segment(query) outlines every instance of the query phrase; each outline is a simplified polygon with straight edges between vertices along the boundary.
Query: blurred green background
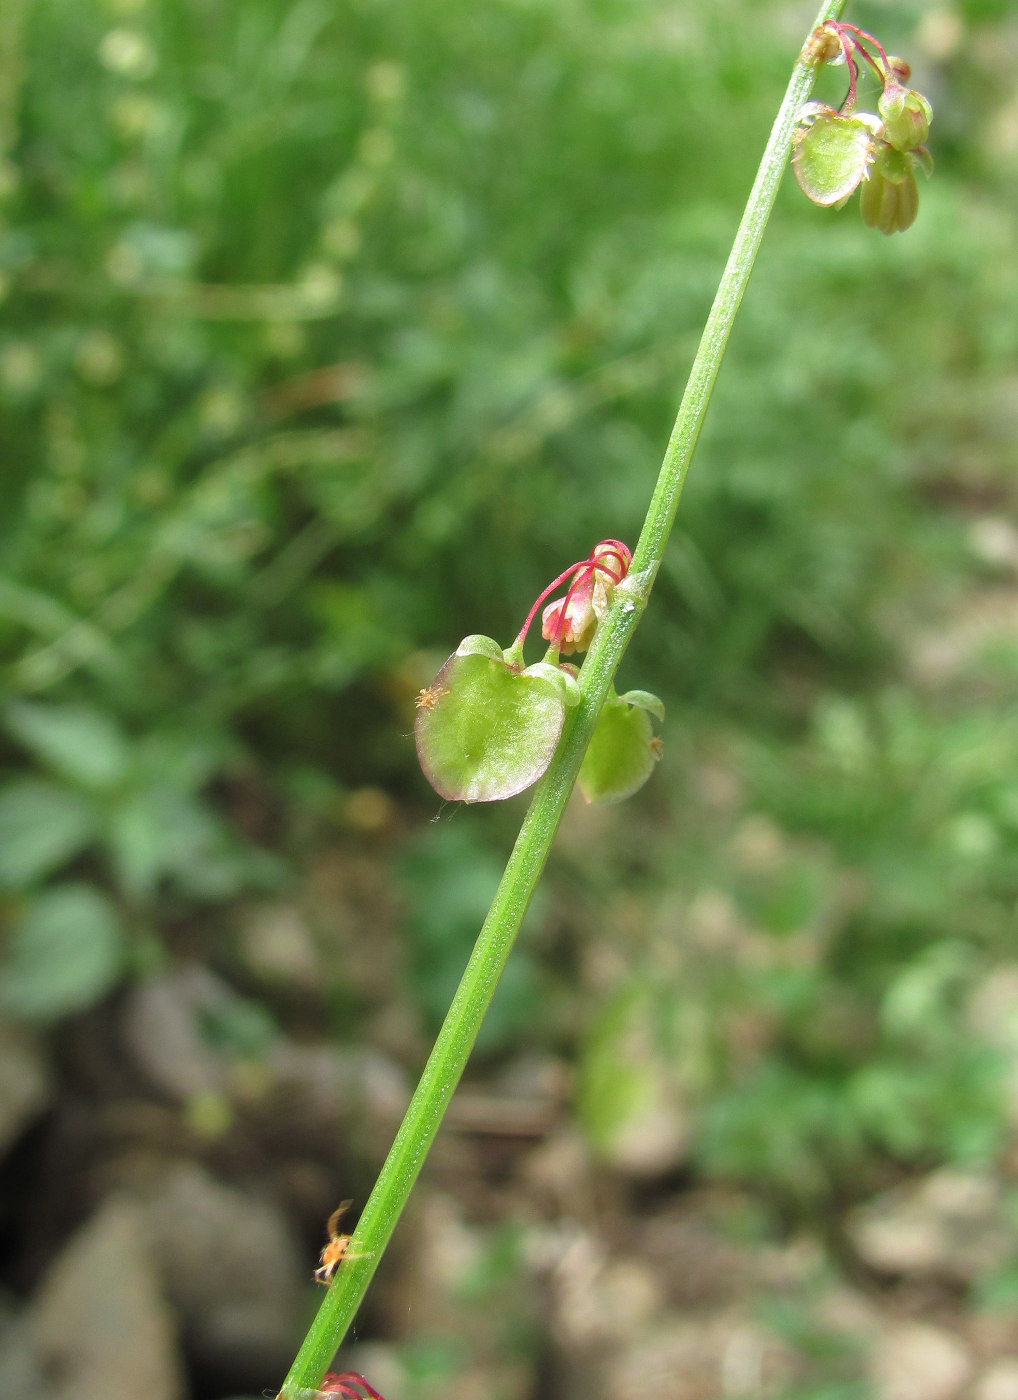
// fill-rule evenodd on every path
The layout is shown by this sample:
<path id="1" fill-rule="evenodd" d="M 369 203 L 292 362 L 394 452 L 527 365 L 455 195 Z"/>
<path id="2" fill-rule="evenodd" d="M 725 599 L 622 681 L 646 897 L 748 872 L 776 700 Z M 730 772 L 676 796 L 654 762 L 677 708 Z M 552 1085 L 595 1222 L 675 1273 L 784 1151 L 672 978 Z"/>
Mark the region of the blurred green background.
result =
<path id="1" fill-rule="evenodd" d="M 444 809 L 418 774 L 412 699 L 466 632 L 511 639 L 542 584 L 605 535 L 635 541 L 687 369 L 790 67 L 813 18 L 808 4 L 675 0 L 243 0 L 5 0 L 0 10 L 0 929 L 1 1369 L 16 1398 L 210 1400 L 275 1388 L 308 1319 L 324 1220 L 341 1197 L 363 1201 L 476 932 L 525 806 Z M 1018 17 L 1008 0 L 855 4 L 849 16 L 908 58 L 933 107 L 936 169 L 911 232 L 888 240 L 784 187 L 739 319 L 656 591 L 620 679 L 666 699 L 665 756 L 649 786 L 623 808 L 572 808 L 459 1099 L 363 1313 L 349 1358 L 392 1400 L 550 1399 L 1013 1400 L 1018 1396 L 1018 526 L 1014 516 L 1018 393 Z M 845 72 L 829 71 L 820 92 L 840 102 Z"/>

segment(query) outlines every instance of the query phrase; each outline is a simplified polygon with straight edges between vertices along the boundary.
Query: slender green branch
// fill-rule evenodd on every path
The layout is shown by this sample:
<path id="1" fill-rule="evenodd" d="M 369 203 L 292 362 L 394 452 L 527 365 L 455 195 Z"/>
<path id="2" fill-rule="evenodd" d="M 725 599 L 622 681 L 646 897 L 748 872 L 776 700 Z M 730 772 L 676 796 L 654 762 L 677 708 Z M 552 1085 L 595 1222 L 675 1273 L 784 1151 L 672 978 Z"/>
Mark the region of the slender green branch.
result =
<path id="1" fill-rule="evenodd" d="M 614 674 L 642 613 L 661 559 L 732 325 L 746 287 L 787 161 L 797 114 L 812 91 L 817 69 L 801 59 L 797 62 L 770 137 L 697 352 L 629 574 L 601 622 L 580 674 L 580 704 L 570 713 L 556 754 L 539 784 L 465 972 L 401 1126 L 358 1224 L 348 1258 L 342 1263 L 279 1394 L 286 1400 L 298 1400 L 300 1393 L 316 1387 L 347 1331 L 411 1190 L 465 1066 L 537 882 Z M 841 17 L 848 0 L 827 0 L 814 24 Z"/>

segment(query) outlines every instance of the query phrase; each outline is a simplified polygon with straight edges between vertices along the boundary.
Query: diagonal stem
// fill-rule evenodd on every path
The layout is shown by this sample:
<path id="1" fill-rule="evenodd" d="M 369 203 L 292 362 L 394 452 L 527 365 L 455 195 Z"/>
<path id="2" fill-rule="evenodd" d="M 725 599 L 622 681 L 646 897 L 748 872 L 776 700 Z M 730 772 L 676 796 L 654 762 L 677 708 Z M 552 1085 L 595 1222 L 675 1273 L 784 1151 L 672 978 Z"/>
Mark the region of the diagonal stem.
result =
<path id="1" fill-rule="evenodd" d="M 812 92 L 817 67 L 799 56 L 781 104 L 697 351 L 628 576 L 615 590 L 613 600 L 600 623 L 580 675 L 580 703 L 570 712 L 556 754 L 537 788 L 478 940 L 404 1119 L 352 1238 L 351 1256 L 342 1265 L 281 1388 L 281 1400 L 297 1400 L 316 1387 L 348 1329 L 421 1168 L 460 1077 L 535 888 L 612 679 L 642 613 L 660 563 L 734 319 L 740 305 L 789 156 L 797 114 Z M 840 17 L 848 0 L 824 0 L 814 26 Z"/>

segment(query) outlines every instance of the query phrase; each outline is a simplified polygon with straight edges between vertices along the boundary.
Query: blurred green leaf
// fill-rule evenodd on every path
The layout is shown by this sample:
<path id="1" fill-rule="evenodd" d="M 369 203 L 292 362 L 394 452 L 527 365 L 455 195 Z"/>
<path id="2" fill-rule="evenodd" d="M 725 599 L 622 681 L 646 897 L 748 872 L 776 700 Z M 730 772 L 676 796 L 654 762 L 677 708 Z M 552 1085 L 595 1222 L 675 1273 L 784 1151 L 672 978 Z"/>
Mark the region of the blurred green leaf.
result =
<path id="1" fill-rule="evenodd" d="M 48 1021 L 93 1005 L 116 983 L 124 967 L 125 941 L 120 919 L 110 901 L 91 885 L 70 884 L 53 887 L 30 904 L 11 932 L 0 982 L 0 1000 L 9 1014 L 22 1019 Z"/>
<path id="2" fill-rule="evenodd" d="M 411 842 L 403 853 L 399 867 L 400 882 L 406 895 L 407 911 L 405 925 L 410 967 L 410 991 L 429 1029 L 437 1029 L 444 1016 L 501 875 L 501 864 L 479 834 L 464 827 L 444 824 L 428 832 L 428 839 Z M 544 997 L 534 958 L 525 947 L 520 947 L 507 965 L 477 1043 L 482 1052 L 499 1048 L 549 1014 L 548 998 Z M 531 928 L 540 917 L 540 898 L 527 916 Z"/>
<path id="3" fill-rule="evenodd" d="M 84 796 L 38 779 L 27 778 L 11 782 L 0 790 L 0 884 L 23 887 L 55 870 L 83 849 L 95 836 L 98 825 L 96 809 Z"/>
<path id="4" fill-rule="evenodd" d="M 127 892 L 136 896 L 151 896 L 161 876 L 174 875 L 191 891 L 207 890 L 211 895 L 226 874 L 223 862 L 236 847 L 226 827 L 208 807 L 197 799 L 158 782 L 126 797 L 111 815 L 109 830 L 110 850 L 119 881 Z M 237 886 L 230 878 L 220 894 L 231 894 Z"/>
<path id="5" fill-rule="evenodd" d="M 7 729 L 46 766 L 67 779 L 98 791 L 107 790 L 117 785 L 126 774 L 130 753 L 120 729 L 111 717 L 88 706 L 72 704 L 45 705 L 12 700 L 3 712 Z"/>
<path id="6" fill-rule="evenodd" d="M 277 1034 L 275 1022 L 267 1009 L 251 999 L 233 995 L 202 1008 L 199 1017 L 202 1033 L 209 1045 L 218 1052 L 248 1058 L 257 1058 L 263 1055 Z"/>
<path id="7" fill-rule="evenodd" d="M 601 1013 L 589 1036 L 581 1061 L 577 1097 L 578 1117 L 591 1143 L 600 1154 L 609 1155 L 628 1125 L 639 1118 L 654 1101 L 659 1086 L 660 1072 L 653 1051 L 653 1040 L 646 1034 L 649 1011 L 649 998 L 638 984 L 621 991 Z"/>

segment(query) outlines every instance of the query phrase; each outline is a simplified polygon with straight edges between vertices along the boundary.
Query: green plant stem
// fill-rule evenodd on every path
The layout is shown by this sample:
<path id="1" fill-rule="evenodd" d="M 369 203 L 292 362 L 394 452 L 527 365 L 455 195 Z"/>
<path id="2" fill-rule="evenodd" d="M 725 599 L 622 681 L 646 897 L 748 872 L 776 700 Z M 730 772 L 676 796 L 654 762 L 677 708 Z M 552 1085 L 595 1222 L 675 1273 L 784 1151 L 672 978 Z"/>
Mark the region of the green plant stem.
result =
<path id="1" fill-rule="evenodd" d="M 701 339 L 627 579 L 619 588 L 599 627 L 580 674 L 580 703 L 569 715 L 553 761 L 538 785 L 488 915 L 414 1095 L 356 1229 L 348 1258 L 342 1263 L 280 1391 L 283 1400 L 294 1400 L 317 1386 L 344 1337 L 408 1197 L 461 1076 L 536 885 L 611 682 L 642 613 L 662 557 L 723 355 L 789 156 L 797 114 L 812 92 L 817 68 L 799 58 L 775 122 Z M 814 24 L 841 17 L 848 0 L 827 0 Z"/>

